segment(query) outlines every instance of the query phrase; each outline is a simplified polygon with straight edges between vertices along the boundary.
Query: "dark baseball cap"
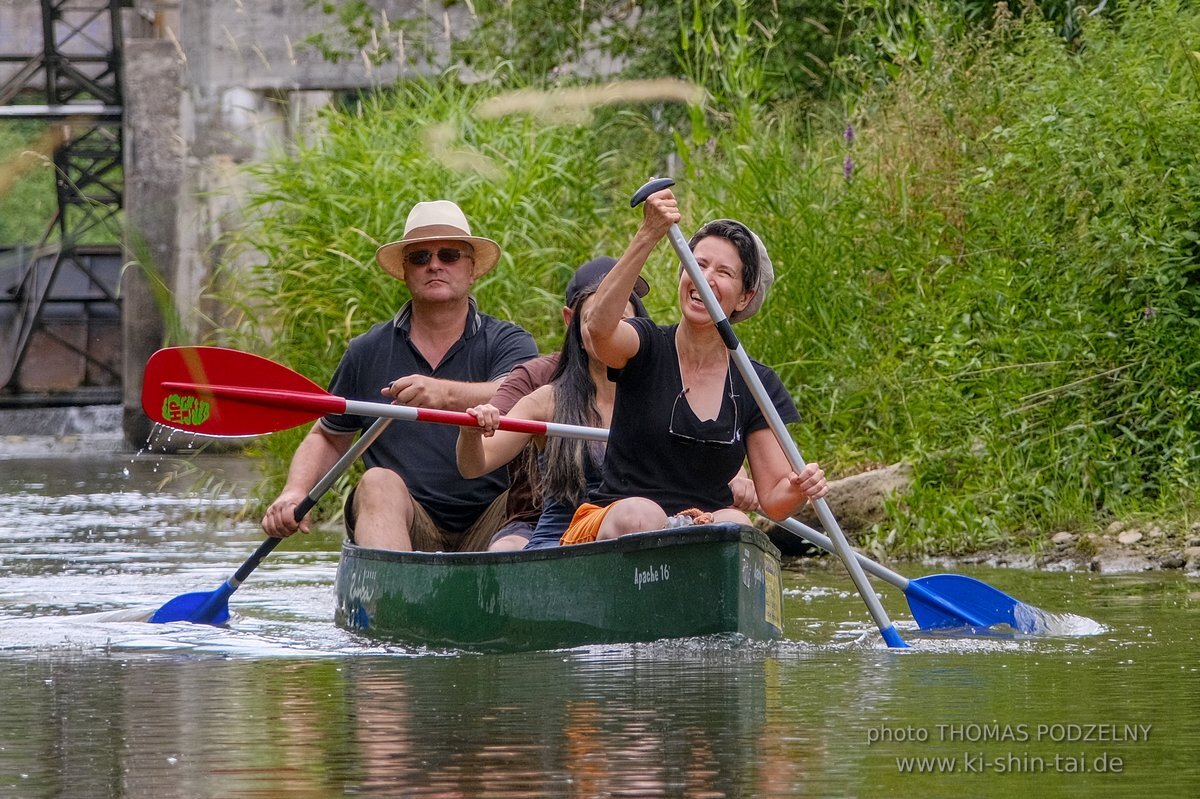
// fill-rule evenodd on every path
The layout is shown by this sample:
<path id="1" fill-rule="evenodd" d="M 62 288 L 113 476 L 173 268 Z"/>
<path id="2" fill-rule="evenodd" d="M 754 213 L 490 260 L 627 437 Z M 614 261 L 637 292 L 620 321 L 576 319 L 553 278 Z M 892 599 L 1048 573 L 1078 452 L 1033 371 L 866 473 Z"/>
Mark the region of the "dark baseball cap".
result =
<path id="1" fill-rule="evenodd" d="M 616 264 L 618 259 L 607 256 L 599 256 L 586 262 L 578 267 L 566 286 L 565 297 L 567 306 L 572 306 L 584 290 L 597 286 Z M 643 315 L 640 301 L 650 290 L 649 283 L 640 275 L 635 283 L 631 300 L 639 311 L 639 315 Z"/>

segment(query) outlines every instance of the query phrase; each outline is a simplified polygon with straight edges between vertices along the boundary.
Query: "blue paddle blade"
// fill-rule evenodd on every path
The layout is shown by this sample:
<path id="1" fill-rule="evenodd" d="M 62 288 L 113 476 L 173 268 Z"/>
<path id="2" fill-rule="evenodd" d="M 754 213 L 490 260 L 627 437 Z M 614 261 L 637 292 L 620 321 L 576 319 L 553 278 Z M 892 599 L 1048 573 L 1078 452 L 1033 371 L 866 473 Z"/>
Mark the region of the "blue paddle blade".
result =
<path id="1" fill-rule="evenodd" d="M 227 582 L 214 592 L 198 592 L 181 595 L 167 602 L 150 617 L 149 623 L 167 623 L 183 621 L 200 624 L 208 624 L 218 626 L 225 625 L 229 621 L 228 598 L 233 590 Z"/>
<path id="2" fill-rule="evenodd" d="M 998 625 L 1007 625 L 1013 629 L 1025 633 L 1037 633 L 1037 613 L 1016 599 L 989 585 L 973 578 L 950 574 L 937 574 L 911 580 L 905 592 L 914 617 L 922 630 L 970 627 L 982 629 Z"/>

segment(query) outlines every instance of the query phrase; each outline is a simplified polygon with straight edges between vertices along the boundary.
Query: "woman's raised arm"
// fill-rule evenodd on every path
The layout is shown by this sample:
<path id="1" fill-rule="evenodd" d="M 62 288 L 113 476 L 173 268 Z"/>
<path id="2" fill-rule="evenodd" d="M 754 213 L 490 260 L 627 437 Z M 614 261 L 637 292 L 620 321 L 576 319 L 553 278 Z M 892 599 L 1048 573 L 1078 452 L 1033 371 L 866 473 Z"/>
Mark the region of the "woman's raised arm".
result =
<path id="1" fill-rule="evenodd" d="M 601 282 L 595 294 L 584 309 L 582 324 L 583 334 L 600 360 L 609 367 L 620 368 L 638 351 L 639 341 L 636 331 L 628 324 L 621 324 L 627 303 L 634 290 L 635 284 L 650 254 L 672 225 L 680 220 L 677 203 L 672 192 L 668 188 L 650 196 L 645 202 L 643 220 L 634 237 L 618 261 Z"/>

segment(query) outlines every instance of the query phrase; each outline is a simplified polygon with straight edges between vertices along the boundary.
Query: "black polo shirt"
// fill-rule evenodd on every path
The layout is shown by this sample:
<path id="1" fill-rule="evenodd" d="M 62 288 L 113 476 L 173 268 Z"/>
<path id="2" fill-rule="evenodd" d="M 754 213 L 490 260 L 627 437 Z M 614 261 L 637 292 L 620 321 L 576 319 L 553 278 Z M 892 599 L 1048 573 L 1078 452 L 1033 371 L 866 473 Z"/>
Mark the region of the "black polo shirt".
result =
<path id="1" fill-rule="evenodd" d="M 488 382 L 501 378 L 518 364 L 538 355 L 533 337 L 521 327 L 478 312 L 472 297 L 464 332 L 434 370 L 411 343 L 411 303 L 406 304 L 392 321 L 379 324 L 351 341 L 330 382 L 330 392 L 345 399 L 378 402 L 386 400 L 379 391 L 398 377 L 415 374 L 461 382 Z M 450 425 L 394 420 L 364 455 L 365 466 L 390 468 L 402 476 L 411 494 L 428 512 L 438 527 L 451 532 L 464 532 L 507 486 L 507 468 L 500 468 L 478 479 L 466 480 L 458 473 L 455 451 L 458 428 Z M 362 432 L 376 420 L 372 417 L 340 414 L 325 416 L 320 422 L 330 433 Z"/>

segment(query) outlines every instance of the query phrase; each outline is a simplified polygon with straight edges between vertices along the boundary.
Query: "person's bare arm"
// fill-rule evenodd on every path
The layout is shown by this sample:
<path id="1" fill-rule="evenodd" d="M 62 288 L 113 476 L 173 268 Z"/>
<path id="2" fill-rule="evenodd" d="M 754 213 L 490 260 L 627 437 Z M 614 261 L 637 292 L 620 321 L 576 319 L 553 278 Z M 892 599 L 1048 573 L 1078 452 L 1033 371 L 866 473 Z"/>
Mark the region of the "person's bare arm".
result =
<path id="1" fill-rule="evenodd" d="M 733 507 L 746 512 L 758 511 L 759 507 L 754 484 L 746 469 L 744 464 L 729 484 L 733 498 Z"/>
<path id="2" fill-rule="evenodd" d="M 467 412 L 476 417 L 479 423 L 478 427 L 461 427 L 456 446 L 456 455 L 459 472 L 468 479 L 479 477 L 507 464 L 522 451 L 525 446 L 534 436 L 530 434 L 499 430 L 497 426 L 500 415 L 497 407 L 488 404 L 468 408 Z M 552 395 L 553 387 L 546 386 L 520 400 L 513 408 L 509 415 L 514 418 L 547 421 L 545 402 Z"/>
<path id="3" fill-rule="evenodd" d="M 622 368 L 637 352 L 640 345 L 637 333 L 629 324 L 621 324 L 625 309 L 641 271 L 654 248 L 667 232 L 680 218 L 676 201 L 670 190 L 666 189 L 650 196 L 645 203 L 643 221 L 634 237 L 614 267 L 604 278 L 592 299 L 584 308 L 582 323 L 587 337 L 601 361 L 612 368 Z"/>
<path id="4" fill-rule="evenodd" d="M 308 532 L 310 528 L 307 516 L 297 524 L 294 516 L 296 507 L 301 503 L 312 488 L 350 447 L 354 438 L 353 434 L 336 434 L 326 430 L 318 423 L 313 427 L 294 453 L 284 488 L 268 509 L 262 521 L 262 528 L 269 536 L 280 538 L 290 536 L 298 530 Z"/>
<path id="5" fill-rule="evenodd" d="M 747 439 L 747 452 L 758 501 L 764 514 L 775 521 L 789 517 L 800 509 L 806 501 L 824 496 L 828 488 L 825 476 L 818 464 L 809 462 L 799 475 L 793 471 L 783 450 L 771 429 L 766 428 L 753 431 Z"/>
<path id="6" fill-rule="evenodd" d="M 391 397 L 397 404 L 415 407 L 457 411 L 461 412 L 471 407 L 487 403 L 503 380 L 476 383 L 446 380 L 420 375 L 408 375 L 397 379 L 381 390 L 383 396 Z"/>

